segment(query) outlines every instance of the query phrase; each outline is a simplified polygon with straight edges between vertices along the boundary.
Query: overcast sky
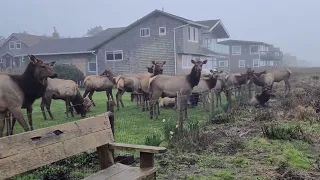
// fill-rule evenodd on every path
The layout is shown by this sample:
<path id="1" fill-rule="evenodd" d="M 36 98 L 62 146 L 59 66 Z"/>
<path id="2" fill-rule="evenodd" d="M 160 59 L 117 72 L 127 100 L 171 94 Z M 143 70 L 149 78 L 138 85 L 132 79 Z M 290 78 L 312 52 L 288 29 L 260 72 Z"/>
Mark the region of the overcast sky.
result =
<path id="1" fill-rule="evenodd" d="M 126 26 L 155 9 L 159 9 L 164 8 L 164 11 L 193 20 L 221 19 L 228 31 L 232 39 L 260 41 L 273 44 L 281 48 L 284 52 L 288 52 L 296 55 L 300 58 L 317 63 L 320 49 L 320 27 L 319 23 L 320 13 L 320 0 L 267 0 L 263 1 L 253 0 L 198 0 L 194 1 L 178 0 L 162 0 L 160 1 L 144 0 L 42 0 L 0 0 L 0 15 L 1 19 L 0 24 L 0 36 L 7 36 L 14 32 L 19 32 L 26 31 L 31 34 L 36 34 L 40 35 L 45 34 L 51 35 L 54 25 L 62 36 L 81 36 L 85 34 L 89 28 L 100 25 L 104 28 Z"/>

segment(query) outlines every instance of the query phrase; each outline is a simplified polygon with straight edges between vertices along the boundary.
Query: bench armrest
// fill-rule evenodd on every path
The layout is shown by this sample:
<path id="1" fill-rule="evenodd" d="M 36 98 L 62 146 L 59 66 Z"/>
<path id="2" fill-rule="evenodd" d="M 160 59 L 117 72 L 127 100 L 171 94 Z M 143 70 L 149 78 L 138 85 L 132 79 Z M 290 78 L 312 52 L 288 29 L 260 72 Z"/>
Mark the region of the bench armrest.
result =
<path id="1" fill-rule="evenodd" d="M 152 146 L 140 145 L 129 144 L 121 143 L 109 143 L 109 147 L 110 149 L 119 150 L 129 150 L 141 152 L 148 153 L 162 153 L 166 152 L 167 149 L 163 147 Z"/>

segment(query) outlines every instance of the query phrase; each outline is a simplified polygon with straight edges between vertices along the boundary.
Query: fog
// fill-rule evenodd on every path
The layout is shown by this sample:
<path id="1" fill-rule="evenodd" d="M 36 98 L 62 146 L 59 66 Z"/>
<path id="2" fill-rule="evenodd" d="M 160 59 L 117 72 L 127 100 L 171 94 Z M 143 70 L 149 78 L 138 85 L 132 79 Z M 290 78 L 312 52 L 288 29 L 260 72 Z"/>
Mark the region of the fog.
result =
<path id="1" fill-rule="evenodd" d="M 48 1 L 38 0 L 0 0 L 1 9 L 0 14 L 2 18 L 0 22 L 0 36 L 7 36 L 14 32 L 19 32 L 26 31 L 31 34 L 44 35 L 42 34 L 52 35 L 54 25 L 60 34 L 60 36 L 69 37 L 83 36 L 89 28 L 100 25 L 104 28 L 113 27 L 126 26 L 154 10 L 164 8 L 164 11 L 193 20 L 221 19 L 230 34 L 230 39 L 234 39 L 258 41 L 269 43 L 281 48 L 284 53 L 290 53 L 315 65 L 320 65 L 317 57 L 319 49 L 320 35 L 320 26 L 318 22 L 320 15 L 319 9 L 320 5 L 320 1 L 312 0 L 305 1 L 279 0 L 258 1 L 254 0 L 243 0 L 239 1 L 233 0 L 199 0 L 195 1 L 175 0 L 164 0 L 160 1 L 140 0 L 131 1 L 123 0 L 112 1 L 100 0 L 52 0 Z"/>

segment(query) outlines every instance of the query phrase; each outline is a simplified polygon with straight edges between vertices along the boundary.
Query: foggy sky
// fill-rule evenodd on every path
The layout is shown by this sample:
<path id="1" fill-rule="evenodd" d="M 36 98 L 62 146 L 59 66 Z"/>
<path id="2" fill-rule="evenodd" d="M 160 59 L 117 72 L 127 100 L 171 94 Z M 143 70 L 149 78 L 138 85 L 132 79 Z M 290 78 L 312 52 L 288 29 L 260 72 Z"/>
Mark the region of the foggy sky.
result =
<path id="1" fill-rule="evenodd" d="M 51 35 L 54 25 L 62 36 L 82 36 L 86 33 L 88 28 L 100 25 L 104 28 L 126 26 L 154 10 L 164 8 L 164 11 L 193 20 L 221 19 L 228 31 L 232 39 L 263 41 L 274 45 L 281 48 L 283 52 L 288 52 L 298 56 L 298 58 L 307 60 L 319 65 L 318 60 L 318 51 L 320 51 L 320 27 L 319 22 L 320 12 L 320 1 L 314 0 L 306 0 L 302 1 L 294 0 L 267 0 L 263 1 L 253 0 L 198 0 L 194 1 L 188 0 L 163 0 L 159 1 L 145 0 L 48 0 L 0 0 L 0 15 L 1 19 L 0 24 L 0 36 L 7 36 L 14 32 L 19 32 L 26 31 L 31 34 L 36 34 L 40 35 L 44 34 Z"/>

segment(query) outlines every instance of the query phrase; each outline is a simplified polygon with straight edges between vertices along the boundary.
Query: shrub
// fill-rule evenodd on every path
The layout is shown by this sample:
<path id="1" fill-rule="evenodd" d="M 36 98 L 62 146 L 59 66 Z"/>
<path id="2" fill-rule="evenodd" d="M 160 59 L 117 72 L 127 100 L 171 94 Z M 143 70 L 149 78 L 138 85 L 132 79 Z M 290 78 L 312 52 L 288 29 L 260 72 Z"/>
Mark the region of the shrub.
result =
<path id="1" fill-rule="evenodd" d="M 168 120 L 163 119 L 164 127 L 164 136 L 165 140 L 170 140 L 172 137 L 172 135 L 177 133 L 178 131 L 178 130 L 177 126 L 176 121 L 170 119 Z"/>
<path id="2" fill-rule="evenodd" d="M 51 180 L 65 180 L 70 179 L 70 174 L 72 170 L 72 169 L 69 168 L 65 166 L 62 166 L 50 165 L 42 168 L 39 172 L 40 177 L 43 177 L 40 179 Z"/>
<path id="3" fill-rule="evenodd" d="M 266 126 L 262 127 L 263 134 L 265 138 L 271 139 L 286 140 L 301 139 L 301 136 L 303 136 L 303 132 L 300 126 L 293 127 L 289 126 L 277 125 L 272 125 L 270 126 Z"/>
<path id="4" fill-rule="evenodd" d="M 146 136 L 145 139 L 145 145 L 154 146 L 158 146 L 162 143 L 161 136 L 158 134 L 154 134 L 150 136 Z"/>
<path id="5" fill-rule="evenodd" d="M 85 77 L 83 72 L 78 69 L 75 65 L 70 65 L 58 64 L 53 67 L 53 68 L 58 74 L 58 78 L 63 79 L 67 79 L 72 80 L 77 83 L 78 82 L 82 81 L 83 82 Z"/>

